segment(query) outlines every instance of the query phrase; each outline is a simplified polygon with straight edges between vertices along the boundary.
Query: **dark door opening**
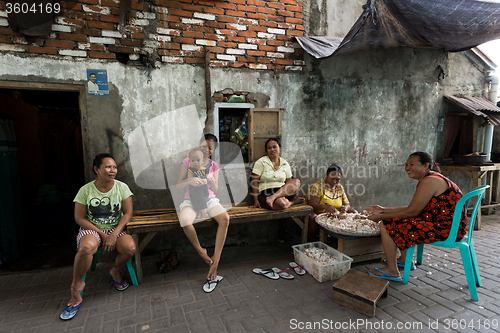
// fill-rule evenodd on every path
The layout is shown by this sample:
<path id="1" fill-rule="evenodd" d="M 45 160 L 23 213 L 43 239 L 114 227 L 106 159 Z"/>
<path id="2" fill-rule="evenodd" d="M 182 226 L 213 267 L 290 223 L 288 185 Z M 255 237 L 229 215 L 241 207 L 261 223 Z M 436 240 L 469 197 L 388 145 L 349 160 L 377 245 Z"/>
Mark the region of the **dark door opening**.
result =
<path id="1" fill-rule="evenodd" d="M 0 89 L 0 120 L 5 124 L 9 123 L 15 134 L 15 139 L 12 135 L 8 146 L 9 158 L 17 163 L 17 172 L 10 173 L 11 184 L 18 184 L 19 189 L 9 192 L 14 194 L 13 201 L 18 208 L 13 210 L 11 216 L 4 217 L 4 222 L 0 226 L 0 253 L 9 265 L 8 270 L 27 270 L 72 265 L 76 248 L 75 238 L 78 228 L 73 217 L 73 200 L 79 188 L 85 183 L 81 123 L 78 92 L 38 90 Z M 0 168 L 7 168 L 3 163 Z M 9 224 L 16 224 L 9 229 Z"/>

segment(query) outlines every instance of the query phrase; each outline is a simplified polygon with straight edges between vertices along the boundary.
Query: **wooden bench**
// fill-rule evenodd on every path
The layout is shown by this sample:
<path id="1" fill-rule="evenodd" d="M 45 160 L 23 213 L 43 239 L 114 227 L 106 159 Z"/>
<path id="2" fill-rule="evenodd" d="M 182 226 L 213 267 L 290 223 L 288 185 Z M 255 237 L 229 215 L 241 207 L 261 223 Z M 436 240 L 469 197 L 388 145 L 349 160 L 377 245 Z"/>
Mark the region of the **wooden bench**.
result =
<path id="1" fill-rule="evenodd" d="M 137 245 L 135 256 L 136 271 L 139 282 L 142 282 L 143 277 L 141 259 L 141 253 L 147 245 L 158 232 L 181 228 L 175 208 L 169 208 L 167 209 L 141 210 L 135 211 L 131 220 L 127 225 L 127 232 L 132 235 Z M 230 218 L 230 229 L 232 224 L 244 223 L 268 220 L 291 218 L 302 228 L 301 239 L 302 243 L 307 242 L 308 220 L 309 216 L 313 211 L 312 207 L 304 204 L 290 206 L 287 210 L 276 211 L 258 208 L 250 208 L 246 206 L 240 207 L 233 207 L 228 210 Z M 217 223 L 212 219 L 208 219 L 194 224 L 196 228 L 202 227 L 217 226 Z M 146 234 L 140 243 L 139 241 L 139 234 Z"/>

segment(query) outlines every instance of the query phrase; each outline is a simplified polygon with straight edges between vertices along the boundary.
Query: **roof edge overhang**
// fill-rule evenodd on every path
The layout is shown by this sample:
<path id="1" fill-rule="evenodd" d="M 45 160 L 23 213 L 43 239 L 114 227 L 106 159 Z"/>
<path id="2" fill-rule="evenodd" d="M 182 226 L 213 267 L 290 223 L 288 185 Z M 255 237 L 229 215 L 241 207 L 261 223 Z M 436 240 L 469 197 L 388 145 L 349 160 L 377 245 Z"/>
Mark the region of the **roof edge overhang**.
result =
<path id="1" fill-rule="evenodd" d="M 483 97 L 476 97 L 464 95 L 444 95 L 445 100 L 459 108 L 484 119 L 490 124 L 495 126 L 500 125 L 500 108 L 493 103 L 487 99 Z"/>
<path id="2" fill-rule="evenodd" d="M 476 47 L 475 47 L 468 50 L 464 51 L 463 52 L 468 59 L 475 65 L 481 68 L 483 71 L 488 72 L 494 72 L 497 66 L 497 64 L 483 52 L 480 48 Z"/>

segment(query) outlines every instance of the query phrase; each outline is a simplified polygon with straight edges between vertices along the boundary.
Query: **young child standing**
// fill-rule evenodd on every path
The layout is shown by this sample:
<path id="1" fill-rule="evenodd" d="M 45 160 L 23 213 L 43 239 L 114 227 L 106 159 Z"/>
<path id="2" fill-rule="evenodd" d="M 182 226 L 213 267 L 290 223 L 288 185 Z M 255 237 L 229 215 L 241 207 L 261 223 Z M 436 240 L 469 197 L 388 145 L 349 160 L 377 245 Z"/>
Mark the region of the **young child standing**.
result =
<path id="1" fill-rule="evenodd" d="M 208 185 L 204 184 L 206 185 L 198 186 L 189 185 L 189 192 L 191 201 L 198 218 L 202 218 L 208 217 L 206 210 L 209 197 Z M 207 176 L 209 169 L 205 166 L 203 166 L 203 152 L 198 148 L 197 148 L 190 151 L 189 156 L 189 161 L 191 165 L 188 169 L 188 179 L 195 177 L 202 179 L 207 180 Z"/>

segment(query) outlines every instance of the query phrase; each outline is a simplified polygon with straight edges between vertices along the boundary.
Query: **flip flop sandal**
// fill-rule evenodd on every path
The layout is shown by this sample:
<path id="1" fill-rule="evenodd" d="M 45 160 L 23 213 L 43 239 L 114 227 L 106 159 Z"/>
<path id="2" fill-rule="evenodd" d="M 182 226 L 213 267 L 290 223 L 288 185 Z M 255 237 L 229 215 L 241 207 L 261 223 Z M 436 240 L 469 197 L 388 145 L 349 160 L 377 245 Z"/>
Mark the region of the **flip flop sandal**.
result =
<path id="1" fill-rule="evenodd" d="M 218 284 L 223 278 L 222 276 L 217 276 L 216 279 L 212 280 L 207 280 L 207 281 L 203 286 L 203 291 L 207 293 L 211 293 L 216 287 Z"/>
<path id="2" fill-rule="evenodd" d="M 279 279 L 280 276 L 277 274 L 271 269 L 262 269 L 256 268 L 252 270 L 254 271 L 253 272 L 257 274 L 262 275 L 271 279 L 275 279 L 273 280 Z"/>
<path id="3" fill-rule="evenodd" d="M 69 320 L 73 318 L 77 313 L 79 309 L 82 304 L 82 301 L 81 303 L 71 308 L 68 306 L 67 305 L 62 313 L 61 312 L 60 318 L 63 320 Z"/>
<path id="4" fill-rule="evenodd" d="M 111 277 L 111 282 L 114 283 L 115 288 L 119 291 L 123 291 L 127 289 L 129 286 L 129 284 L 127 282 L 125 286 L 124 284 L 123 286 L 124 281 L 125 283 L 125 279 L 124 277 L 120 283 L 119 283 L 115 281 L 113 277 Z"/>
<path id="5" fill-rule="evenodd" d="M 403 281 L 402 280 L 401 276 L 395 277 L 389 275 L 385 272 L 377 268 L 375 268 L 375 272 L 376 271 L 382 274 L 383 275 L 378 275 L 374 274 L 369 271 L 368 272 L 369 275 L 379 278 L 384 279 L 391 281 L 399 282 Z"/>
<path id="6" fill-rule="evenodd" d="M 298 275 L 302 275 L 306 274 L 306 272 L 303 267 L 294 262 L 290 262 L 289 265 L 290 267 L 294 269 L 294 270 Z"/>
<path id="7" fill-rule="evenodd" d="M 281 269 L 275 267 L 274 269 L 273 267 L 273 271 L 278 274 L 281 278 L 288 279 L 294 279 L 294 276 L 291 274 L 290 273 L 288 269 L 283 270 L 279 270 Z"/>
<path id="8" fill-rule="evenodd" d="M 405 266 L 405 264 L 400 262 L 401 261 L 397 261 L 397 266 L 401 268 L 404 268 Z M 412 267 L 411 265 L 410 270 L 416 270 L 416 266 L 412 263 Z M 383 263 L 387 264 L 387 260 L 385 258 L 383 262 Z"/>

